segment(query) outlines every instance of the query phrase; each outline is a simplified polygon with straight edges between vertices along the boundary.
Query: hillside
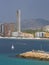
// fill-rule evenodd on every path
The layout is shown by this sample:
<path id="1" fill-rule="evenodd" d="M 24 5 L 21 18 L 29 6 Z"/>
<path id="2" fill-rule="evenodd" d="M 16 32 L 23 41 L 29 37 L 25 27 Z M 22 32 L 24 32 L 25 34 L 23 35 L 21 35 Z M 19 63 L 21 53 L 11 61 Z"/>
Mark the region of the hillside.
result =
<path id="1" fill-rule="evenodd" d="M 21 25 L 22 29 L 34 29 L 32 30 L 36 29 L 40 29 L 40 28 L 45 26 L 48 25 L 49 25 L 49 21 L 44 19 L 30 19 L 32 20 L 27 20 L 21 21 Z"/>

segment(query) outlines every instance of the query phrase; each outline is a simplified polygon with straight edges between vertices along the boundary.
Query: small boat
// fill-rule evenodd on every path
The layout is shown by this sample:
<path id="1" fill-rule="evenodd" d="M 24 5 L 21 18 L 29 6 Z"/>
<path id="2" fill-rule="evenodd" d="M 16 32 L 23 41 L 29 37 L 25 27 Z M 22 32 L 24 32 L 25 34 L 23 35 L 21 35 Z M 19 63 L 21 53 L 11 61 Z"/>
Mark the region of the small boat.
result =
<path id="1" fill-rule="evenodd" d="M 14 45 L 12 43 L 11 49 L 14 50 Z"/>

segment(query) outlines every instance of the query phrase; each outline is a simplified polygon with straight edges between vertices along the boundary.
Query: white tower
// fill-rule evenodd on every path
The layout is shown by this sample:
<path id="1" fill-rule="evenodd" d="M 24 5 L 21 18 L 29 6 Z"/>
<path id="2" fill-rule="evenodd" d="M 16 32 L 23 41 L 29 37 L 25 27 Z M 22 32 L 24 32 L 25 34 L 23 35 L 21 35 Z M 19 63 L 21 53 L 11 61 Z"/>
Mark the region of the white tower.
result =
<path id="1" fill-rule="evenodd" d="M 21 32 L 20 20 L 20 16 L 21 14 L 20 10 L 17 10 L 17 32 Z"/>

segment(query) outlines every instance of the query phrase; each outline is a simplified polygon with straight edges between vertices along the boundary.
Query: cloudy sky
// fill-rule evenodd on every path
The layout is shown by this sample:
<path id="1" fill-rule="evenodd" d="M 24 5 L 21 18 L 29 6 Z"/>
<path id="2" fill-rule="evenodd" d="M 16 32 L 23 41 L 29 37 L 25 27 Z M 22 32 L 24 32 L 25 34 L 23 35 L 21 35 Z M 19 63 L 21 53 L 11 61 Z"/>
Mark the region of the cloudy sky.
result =
<path id="1" fill-rule="evenodd" d="M 19 8 L 21 11 L 21 18 L 22 20 L 26 19 L 30 19 L 35 18 L 33 19 L 40 18 L 44 19 L 49 20 L 49 0 L 0 0 L 0 22 L 10 21 L 8 22 L 13 21 L 15 22 L 16 20 L 16 12 Z"/>

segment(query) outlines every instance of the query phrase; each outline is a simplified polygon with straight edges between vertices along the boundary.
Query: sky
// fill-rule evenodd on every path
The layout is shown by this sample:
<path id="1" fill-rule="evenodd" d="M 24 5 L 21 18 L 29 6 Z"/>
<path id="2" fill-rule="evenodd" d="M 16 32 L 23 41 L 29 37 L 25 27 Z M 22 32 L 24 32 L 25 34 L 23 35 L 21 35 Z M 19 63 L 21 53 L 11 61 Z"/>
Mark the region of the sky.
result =
<path id="1" fill-rule="evenodd" d="M 35 19 L 40 18 L 44 19 L 49 20 L 49 0 L 0 0 L 0 22 L 16 22 L 16 11 L 20 9 L 21 11 L 21 20 L 25 20 L 28 19 L 26 20 L 31 19 Z"/>

